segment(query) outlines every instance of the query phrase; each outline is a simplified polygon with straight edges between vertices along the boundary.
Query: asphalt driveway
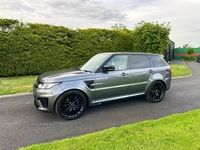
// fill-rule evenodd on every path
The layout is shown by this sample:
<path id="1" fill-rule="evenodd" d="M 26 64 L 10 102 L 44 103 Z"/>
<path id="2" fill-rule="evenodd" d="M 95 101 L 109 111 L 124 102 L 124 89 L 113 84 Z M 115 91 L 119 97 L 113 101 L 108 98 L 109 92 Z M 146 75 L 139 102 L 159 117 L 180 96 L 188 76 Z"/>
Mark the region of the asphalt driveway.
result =
<path id="1" fill-rule="evenodd" d="M 146 120 L 156 119 L 165 116 L 177 113 L 180 113 L 199 108 L 200 104 L 199 93 L 200 89 L 199 85 L 200 81 L 200 63 L 194 62 L 188 62 L 187 64 L 194 73 L 190 77 L 173 79 L 171 89 L 167 91 L 164 100 L 156 104 L 145 101 L 142 97 L 130 98 L 104 104 L 88 108 L 84 114 L 78 119 L 71 121 L 65 121 L 60 118 L 54 113 L 46 113 L 38 111 L 33 104 L 33 96 L 29 95 L 0 98 L 0 146 L 0 150 L 10 150 L 29 145 L 39 143 L 72 137 L 98 131 L 111 127 L 118 127 L 127 124 L 134 123 Z"/>

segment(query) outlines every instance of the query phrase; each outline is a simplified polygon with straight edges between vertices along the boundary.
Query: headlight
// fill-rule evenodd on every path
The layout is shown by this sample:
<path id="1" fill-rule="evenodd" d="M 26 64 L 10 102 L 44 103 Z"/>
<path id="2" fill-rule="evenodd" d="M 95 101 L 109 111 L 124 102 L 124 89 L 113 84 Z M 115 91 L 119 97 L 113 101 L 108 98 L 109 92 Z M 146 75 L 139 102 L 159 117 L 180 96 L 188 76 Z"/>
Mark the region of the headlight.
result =
<path id="1" fill-rule="evenodd" d="M 59 83 L 39 83 L 38 86 L 38 88 L 47 89 L 49 89 L 56 85 L 61 84 Z"/>

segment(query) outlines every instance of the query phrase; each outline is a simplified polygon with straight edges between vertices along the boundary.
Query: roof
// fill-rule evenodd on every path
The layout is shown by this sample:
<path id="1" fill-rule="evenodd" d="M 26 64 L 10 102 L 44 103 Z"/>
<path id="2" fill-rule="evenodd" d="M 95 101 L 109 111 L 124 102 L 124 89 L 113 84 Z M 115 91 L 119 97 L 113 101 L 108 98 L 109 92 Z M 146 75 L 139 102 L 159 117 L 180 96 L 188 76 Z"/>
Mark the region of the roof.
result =
<path id="1" fill-rule="evenodd" d="M 124 54 L 128 55 L 133 54 L 148 55 L 161 55 L 163 54 L 158 54 L 148 53 L 144 53 L 140 52 L 142 53 L 138 52 L 109 52 L 105 53 L 98 53 L 101 54 L 108 54 L 112 55 L 117 54 Z"/>

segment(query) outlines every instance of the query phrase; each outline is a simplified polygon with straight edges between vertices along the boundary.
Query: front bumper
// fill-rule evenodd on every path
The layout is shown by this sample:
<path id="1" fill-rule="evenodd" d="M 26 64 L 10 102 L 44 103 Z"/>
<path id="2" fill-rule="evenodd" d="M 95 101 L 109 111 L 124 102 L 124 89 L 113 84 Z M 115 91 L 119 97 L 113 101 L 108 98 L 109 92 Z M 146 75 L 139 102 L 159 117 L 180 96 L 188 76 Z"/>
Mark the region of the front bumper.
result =
<path id="1" fill-rule="evenodd" d="M 42 111 L 51 112 L 55 111 L 54 110 L 54 106 L 56 101 L 59 96 L 59 95 L 63 93 L 63 90 L 57 85 L 53 87 L 50 89 L 41 89 L 36 87 L 34 83 L 33 87 L 34 103 L 36 108 Z"/>

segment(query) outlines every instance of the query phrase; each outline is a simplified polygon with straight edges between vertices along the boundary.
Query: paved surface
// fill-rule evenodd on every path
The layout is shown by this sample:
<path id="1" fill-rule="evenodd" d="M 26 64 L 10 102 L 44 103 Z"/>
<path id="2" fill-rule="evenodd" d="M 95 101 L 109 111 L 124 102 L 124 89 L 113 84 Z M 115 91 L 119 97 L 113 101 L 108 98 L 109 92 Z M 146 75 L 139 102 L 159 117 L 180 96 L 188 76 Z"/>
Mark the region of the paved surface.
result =
<path id="1" fill-rule="evenodd" d="M 187 78 L 173 79 L 171 89 L 167 92 L 164 100 L 159 103 L 154 104 L 146 101 L 141 97 L 120 100 L 118 101 L 88 108 L 84 114 L 78 119 L 71 121 L 64 121 L 54 113 L 46 113 L 38 111 L 33 104 L 33 95 L 27 95 L 21 96 L 0 98 L 0 146 L 0 150 L 12 150 L 21 147 L 33 144 L 62 139 L 102 130 L 113 126 L 118 127 L 127 124 L 139 122 L 145 120 L 157 119 L 158 118 L 176 113 L 180 113 L 199 108 L 200 104 L 199 93 L 200 89 L 199 85 L 200 81 L 200 64 L 195 62 L 190 62 L 186 64 L 193 70 L 193 75 Z"/>
<path id="2" fill-rule="evenodd" d="M 172 60 L 168 63 L 171 64 L 185 64 L 185 62 L 181 60 Z"/>

